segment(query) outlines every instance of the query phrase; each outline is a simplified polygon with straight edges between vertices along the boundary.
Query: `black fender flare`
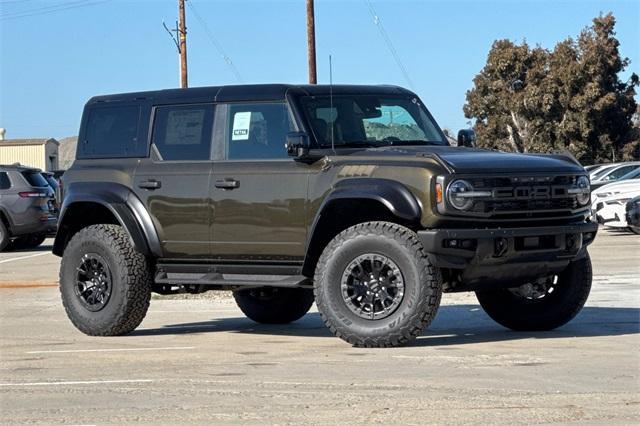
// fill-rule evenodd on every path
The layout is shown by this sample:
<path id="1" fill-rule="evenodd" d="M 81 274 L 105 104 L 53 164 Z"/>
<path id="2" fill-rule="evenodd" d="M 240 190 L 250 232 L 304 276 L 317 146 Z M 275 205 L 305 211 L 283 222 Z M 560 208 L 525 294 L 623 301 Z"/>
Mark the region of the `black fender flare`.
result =
<path id="1" fill-rule="evenodd" d="M 305 251 L 308 256 L 310 245 L 314 238 L 316 228 L 325 209 L 334 202 L 347 199 L 364 199 L 373 200 L 381 203 L 395 216 L 407 222 L 420 222 L 423 207 L 420 202 L 405 185 L 395 180 L 379 178 L 351 178 L 339 181 L 334 185 L 331 191 L 324 199 L 314 218 L 309 234 Z"/>
<path id="2" fill-rule="evenodd" d="M 58 229 L 53 248 L 53 253 L 61 257 L 67 238 L 64 231 L 68 228 L 65 218 L 66 214 L 74 204 L 88 202 L 102 205 L 110 211 L 121 226 L 125 228 L 135 249 L 148 256 L 162 257 L 162 250 L 158 233 L 146 208 L 137 196 L 126 186 L 118 183 L 94 182 L 74 182 L 64 188 L 64 198 L 58 222 Z"/>

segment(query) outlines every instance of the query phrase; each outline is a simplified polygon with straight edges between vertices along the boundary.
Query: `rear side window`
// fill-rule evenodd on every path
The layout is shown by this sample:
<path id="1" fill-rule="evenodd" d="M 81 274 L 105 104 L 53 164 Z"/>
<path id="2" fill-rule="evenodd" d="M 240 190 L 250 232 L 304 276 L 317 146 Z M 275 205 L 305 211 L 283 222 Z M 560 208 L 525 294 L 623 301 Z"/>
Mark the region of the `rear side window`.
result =
<path id="1" fill-rule="evenodd" d="M 153 135 L 153 142 L 161 156 L 162 160 L 169 161 L 183 161 L 196 160 L 205 161 L 210 159 L 212 132 L 213 126 L 214 106 L 209 104 L 166 106 L 156 108 Z"/>
<path id="2" fill-rule="evenodd" d="M 78 147 L 78 158 L 110 158 L 146 156 L 146 143 L 140 139 L 140 125 L 141 107 L 137 105 L 120 105 L 118 106 L 104 106 L 92 108 L 88 113 L 84 137 Z"/>
<path id="3" fill-rule="evenodd" d="M 48 183 L 43 176 L 39 172 L 35 172 L 23 171 L 21 173 L 30 186 L 35 187 L 49 187 Z"/>
<path id="4" fill-rule="evenodd" d="M 251 160 L 280 159 L 289 158 L 284 147 L 287 133 L 295 130 L 288 107 L 284 102 L 272 103 L 230 104 L 225 147 L 227 160 Z"/>
<path id="5" fill-rule="evenodd" d="M 5 172 L 0 172 L 0 189 L 8 189 L 11 187 L 11 183 L 9 179 L 8 174 Z"/>

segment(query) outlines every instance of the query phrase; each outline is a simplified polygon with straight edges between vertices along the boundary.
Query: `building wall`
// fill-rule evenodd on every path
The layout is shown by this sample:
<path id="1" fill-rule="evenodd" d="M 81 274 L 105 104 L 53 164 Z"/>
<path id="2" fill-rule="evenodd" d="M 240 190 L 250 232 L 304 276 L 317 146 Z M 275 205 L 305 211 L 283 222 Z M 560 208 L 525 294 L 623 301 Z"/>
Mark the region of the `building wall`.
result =
<path id="1" fill-rule="evenodd" d="M 20 145 L 12 146 L 14 145 L 2 146 L 2 142 L 0 142 L 0 164 L 8 164 L 19 163 L 23 165 L 39 168 L 43 170 L 47 170 L 47 166 L 45 162 L 45 145 Z"/>

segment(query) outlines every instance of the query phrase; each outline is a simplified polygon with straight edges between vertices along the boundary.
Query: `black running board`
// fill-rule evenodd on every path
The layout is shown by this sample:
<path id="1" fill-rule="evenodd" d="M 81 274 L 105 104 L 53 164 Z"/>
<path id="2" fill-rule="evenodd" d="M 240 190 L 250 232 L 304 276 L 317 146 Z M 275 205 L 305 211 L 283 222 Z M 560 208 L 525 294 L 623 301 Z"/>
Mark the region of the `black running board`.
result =
<path id="1" fill-rule="evenodd" d="M 241 275 L 242 274 L 198 273 L 174 273 L 170 274 L 163 271 L 158 271 L 155 277 L 155 284 L 167 286 L 197 286 L 216 287 L 225 289 L 267 287 L 302 288 L 313 288 L 313 284 L 310 279 L 301 275 L 285 276 Z"/>

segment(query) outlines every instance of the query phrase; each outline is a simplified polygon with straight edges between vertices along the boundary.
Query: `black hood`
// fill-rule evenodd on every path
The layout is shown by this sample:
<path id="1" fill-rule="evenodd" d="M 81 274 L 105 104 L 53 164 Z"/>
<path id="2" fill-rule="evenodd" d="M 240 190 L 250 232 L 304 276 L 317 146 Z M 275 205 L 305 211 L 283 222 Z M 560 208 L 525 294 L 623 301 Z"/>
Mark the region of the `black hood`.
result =
<path id="1" fill-rule="evenodd" d="M 437 156 L 450 168 L 457 173 L 486 173 L 490 172 L 501 173 L 535 172 L 564 173 L 579 173 L 584 172 L 583 167 L 570 157 L 557 154 L 520 154 L 478 149 L 447 146 L 390 146 L 386 147 L 376 148 L 366 150 L 367 155 L 394 156 L 402 155 L 413 156 Z M 352 155 L 359 155 L 355 151 Z"/>

